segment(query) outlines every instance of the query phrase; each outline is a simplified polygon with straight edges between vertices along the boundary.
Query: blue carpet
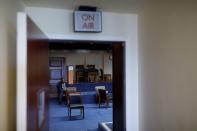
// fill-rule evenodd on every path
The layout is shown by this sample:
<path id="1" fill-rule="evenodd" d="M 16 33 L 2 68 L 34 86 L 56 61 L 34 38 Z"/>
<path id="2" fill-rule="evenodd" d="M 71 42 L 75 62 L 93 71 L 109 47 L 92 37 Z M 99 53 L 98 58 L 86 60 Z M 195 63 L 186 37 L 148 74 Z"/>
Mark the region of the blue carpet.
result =
<path id="1" fill-rule="evenodd" d="M 67 108 L 65 104 L 66 103 L 58 104 L 56 100 L 52 99 L 50 102 L 49 109 L 50 118 L 49 119 L 49 130 L 52 131 L 98 131 L 98 123 L 101 122 L 107 122 L 112 121 L 112 105 L 111 103 L 109 108 L 104 107 L 106 106 L 104 104 L 103 107 L 99 108 L 98 109 L 98 105 L 94 104 L 84 104 L 85 108 L 85 115 L 84 119 L 81 118 L 79 110 L 73 110 L 72 113 L 72 117 L 71 121 L 67 115 Z"/>

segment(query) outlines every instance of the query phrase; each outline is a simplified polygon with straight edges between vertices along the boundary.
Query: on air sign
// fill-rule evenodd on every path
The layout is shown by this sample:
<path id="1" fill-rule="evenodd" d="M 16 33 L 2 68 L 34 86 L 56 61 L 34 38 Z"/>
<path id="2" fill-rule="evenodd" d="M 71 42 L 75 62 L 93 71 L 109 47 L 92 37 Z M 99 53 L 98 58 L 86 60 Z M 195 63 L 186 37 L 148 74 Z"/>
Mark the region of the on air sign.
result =
<path id="1" fill-rule="evenodd" d="M 79 32 L 101 32 L 102 30 L 102 21 L 101 12 L 85 11 L 75 11 L 74 14 L 74 31 Z"/>

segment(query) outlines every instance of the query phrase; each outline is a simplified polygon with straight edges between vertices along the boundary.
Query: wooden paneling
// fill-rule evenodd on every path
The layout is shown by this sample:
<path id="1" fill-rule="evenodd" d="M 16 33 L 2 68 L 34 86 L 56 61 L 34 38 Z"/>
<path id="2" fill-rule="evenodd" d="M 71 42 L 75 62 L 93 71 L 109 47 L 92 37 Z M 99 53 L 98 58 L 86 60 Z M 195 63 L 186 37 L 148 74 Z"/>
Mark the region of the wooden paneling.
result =
<path id="1" fill-rule="evenodd" d="M 28 35 L 27 46 L 27 93 L 27 130 L 30 131 L 47 131 L 48 129 L 48 92 L 49 88 L 48 84 L 49 80 L 49 69 L 48 62 L 49 64 L 48 55 L 48 49 L 49 51 L 48 41 L 46 37 L 32 21 L 28 17 L 27 24 L 27 31 Z M 40 105 L 43 107 L 40 112 L 44 116 L 41 118 L 44 118 L 40 125 L 38 122 L 38 118 L 39 119 L 38 115 L 39 109 L 39 104 L 43 104 L 41 103 L 43 102 L 39 103 L 39 98 L 40 92 L 44 92 L 44 106 Z"/>
<path id="2" fill-rule="evenodd" d="M 125 76 L 125 71 L 124 54 L 124 43 L 121 42 L 119 43 L 112 44 L 113 63 L 113 131 L 124 131 L 126 130 L 125 113 L 125 82 L 124 84 Z"/>

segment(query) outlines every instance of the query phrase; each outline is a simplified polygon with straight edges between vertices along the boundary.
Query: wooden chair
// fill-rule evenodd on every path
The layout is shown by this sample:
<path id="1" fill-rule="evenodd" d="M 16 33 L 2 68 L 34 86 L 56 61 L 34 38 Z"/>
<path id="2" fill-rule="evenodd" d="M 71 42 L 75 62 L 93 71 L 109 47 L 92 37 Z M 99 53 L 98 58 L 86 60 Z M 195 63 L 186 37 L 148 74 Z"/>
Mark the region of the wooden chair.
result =
<path id="1" fill-rule="evenodd" d="M 64 88 L 64 91 L 66 99 L 67 104 L 68 106 L 69 97 L 69 95 L 68 97 L 69 93 L 73 93 L 77 92 L 77 88 L 75 87 L 68 87 Z"/>
<path id="2" fill-rule="evenodd" d="M 95 82 L 96 82 L 97 75 L 94 73 L 88 73 L 88 82 L 92 83 Z"/>
<path id="3" fill-rule="evenodd" d="M 99 91 L 97 90 L 101 89 L 105 90 L 106 89 L 105 86 L 95 86 L 96 96 L 96 102 L 99 103 Z"/>
<path id="4" fill-rule="evenodd" d="M 71 121 L 71 116 L 73 108 L 74 109 L 80 109 L 80 116 L 81 114 L 84 120 L 84 105 L 82 103 L 81 96 L 79 92 L 74 92 L 76 93 L 69 93 L 68 96 L 68 115 Z"/>
<path id="5" fill-rule="evenodd" d="M 104 74 L 104 81 L 107 82 L 111 82 L 112 81 L 111 74 Z"/>
<path id="6" fill-rule="evenodd" d="M 100 105 L 103 103 L 106 103 L 106 107 L 109 107 L 109 97 L 108 97 L 105 89 L 98 89 L 98 93 L 99 93 L 98 97 L 98 101 L 99 107 L 100 109 Z"/>

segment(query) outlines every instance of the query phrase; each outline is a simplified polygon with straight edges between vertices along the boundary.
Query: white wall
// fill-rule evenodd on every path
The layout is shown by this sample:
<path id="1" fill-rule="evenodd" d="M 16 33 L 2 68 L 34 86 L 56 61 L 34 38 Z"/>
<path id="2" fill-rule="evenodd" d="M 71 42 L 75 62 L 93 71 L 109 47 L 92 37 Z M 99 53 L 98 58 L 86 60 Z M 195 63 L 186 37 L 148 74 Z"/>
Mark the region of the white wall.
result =
<path id="1" fill-rule="evenodd" d="M 90 64 L 89 65 L 95 64 L 95 69 L 96 67 L 99 71 L 100 68 L 102 68 L 102 63 L 103 59 L 102 58 L 102 54 L 99 54 L 95 52 L 96 53 L 91 54 L 91 53 L 88 55 L 86 55 L 86 65 Z"/>
<path id="2" fill-rule="evenodd" d="M 87 54 L 81 53 L 74 53 L 70 52 L 58 51 L 51 51 L 50 53 L 50 57 L 64 57 L 66 61 L 65 60 L 66 64 L 65 62 L 66 65 L 64 66 L 69 65 L 84 65 L 84 59 L 86 55 Z"/>
<path id="3" fill-rule="evenodd" d="M 84 66 L 89 64 L 90 65 L 95 65 L 95 68 L 99 70 L 102 67 L 104 61 L 104 74 L 112 74 L 112 60 L 109 60 L 109 56 L 113 54 L 112 53 L 108 53 L 103 51 L 88 51 L 84 50 L 72 51 L 52 51 L 54 50 L 50 51 L 50 57 L 64 57 L 66 61 L 65 64 L 68 65 L 84 65 Z M 104 60 L 103 62 L 103 58 L 104 56 Z"/>
<path id="4" fill-rule="evenodd" d="M 127 131 L 138 131 L 138 64 L 137 33 L 137 15 L 133 14 L 122 14 L 106 12 L 102 12 L 103 25 L 103 29 L 102 33 L 74 33 L 72 28 L 73 26 L 73 11 L 56 9 L 44 8 L 26 7 L 26 11 L 29 15 L 41 29 L 47 34 L 49 38 L 54 39 L 65 39 L 98 40 L 126 41 L 126 93 L 126 97 L 127 105 L 126 103 Z"/>
<path id="5" fill-rule="evenodd" d="M 10 1 L 12 0 L 2 0 L 4 1 L 0 1 L 0 62 L 0 92 L 0 130 L 3 131 L 11 131 L 16 130 L 16 12 L 20 10 L 20 11 L 23 10 L 23 5 L 20 0 Z"/>
<path id="6" fill-rule="evenodd" d="M 146 3 L 142 5 L 139 10 L 139 56 L 140 60 L 139 77 L 140 88 L 139 92 L 140 104 L 140 131 L 196 131 L 197 129 L 197 79 L 197 7 L 197 3 L 193 1 L 184 3 L 180 2 L 162 2 Z"/>

